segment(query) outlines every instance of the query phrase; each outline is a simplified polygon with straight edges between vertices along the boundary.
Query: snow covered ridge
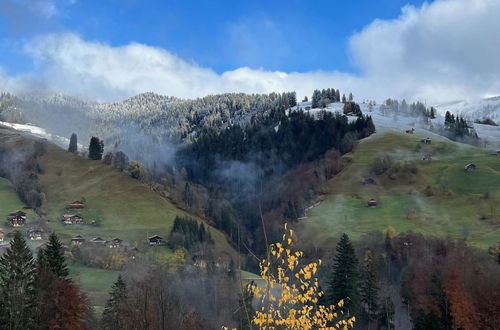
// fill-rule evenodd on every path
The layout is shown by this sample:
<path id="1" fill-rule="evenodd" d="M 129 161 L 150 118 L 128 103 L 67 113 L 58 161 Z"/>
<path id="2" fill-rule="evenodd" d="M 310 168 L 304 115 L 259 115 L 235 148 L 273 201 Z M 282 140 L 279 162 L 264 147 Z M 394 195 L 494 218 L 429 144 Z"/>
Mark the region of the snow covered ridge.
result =
<path id="1" fill-rule="evenodd" d="M 471 121 L 480 120 L 490 118 L 498 124 L 500 124 L 500 96 L 496 96 L 475 101 L 458 101 L 435 105 L 435 107 L 438 111 L 438 113 L 444 115 L 448 111 L 453 114 L 458 114 L 466 118 Z"/>
<path id="2" fill-rule="evenodd" d="M 484 147 L 494 150 L 500 150 L 500 126 L 493 126 L 474 123 L 474 120 L 478 119 L 491 118 L 500 125 L 500 97 L 497 98 L 484 100 L 479 106 L 474 104 L 469 104 L 464 101 L 455 102 L 437 107 L 437 114 L 435 119 L 397 115 L 392 111 L 385 110 L 383 105 L 372 102 L 367 102 L 359 103 L 362 113 L 371 116 L 374 122 L 377 132 L 392 131 L 398 131 L 403 132 L 412 128 L 416 128 L 420 132 L 433 136 L 437 135 L 435 131 L 431 130 L 431 125 L 435 128 L 443 124 L 446 111 L 466 117 L 474 128 L 479 137 L 483 142 Z M 326 108 L 317 108 L 311 109 L 311 102 L 301 102 L 291 110 L 299 109 L 310 113 L 316 115 L 323 111 L 343 113 L 343 103 L 339 102 L 328 104 Z M 354 120 L 358 117 L 348 116 L 349 120 Z"/>
<path id="3" fill-rule="evenodd" d="M 113 103 L 100 103 L 81 99 L 63 94 L 33 93 L 21 95 L 8 95 L 4 94 L 0 96 L 0 115 L 10 122 L 24 123 L 31 122 L 46 129 L 44 134 L 52 134 L 56 136 L 69 136 L 76 131 L 81 141 L 87 141 L 92 134 L 106 138 L 108 144 L 128 135 L 132 131 L 136 134 L 143 133 L 153 137 L 169 135 L 184 135 L 192 138 L 198 130 L 205 126 L 214 127 L 224 127 L 232 124 L 246 122 L 256 113 L 265 112 L 269 103 L 277 101 L 268 95 L 248 95 L 240 93 L 213 95 L 193 100 L 188 100 L 151 93 L 143 93 L 122 101 Z M 437 112 L 437 118 L 429 121 L 434 125 L 443 124 L 446 111 L 465 117 L 471 124 L 476 120 L 491 119 L 500 125 L 500 96 L 476 101 L 458 101 L 435 105 Z M 429 130 L 429 123 L 425 123 L 421 118 L 397 116 L 384 110 L 380 103 L 364 101 L 357 101 L 363 113 L 372 117 L 378 131 L 389 130 L 405 130 L 415 127 L 425 130 Z M 488 141 L 487 147 L 500 148 L 500 128 L 496 126 L 473 124 L 479 137 Z M 302 102 L 292 109 L 301 109 L 314 115 L 324 109 L 318 108 L 312 109 L 312 102 Z M 343 113 L 343 102 L 329 103 L 324 110 Z M 41 132 L 31 132 L 36 135 Z"/>

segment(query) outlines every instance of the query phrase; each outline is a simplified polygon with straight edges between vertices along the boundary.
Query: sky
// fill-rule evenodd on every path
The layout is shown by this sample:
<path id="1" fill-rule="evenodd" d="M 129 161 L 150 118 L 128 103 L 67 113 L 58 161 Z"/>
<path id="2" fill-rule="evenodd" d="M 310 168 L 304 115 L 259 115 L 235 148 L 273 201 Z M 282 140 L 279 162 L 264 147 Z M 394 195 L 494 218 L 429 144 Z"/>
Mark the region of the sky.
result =
<path id="1" fill-rule="evenodd" d="M 500 94 L 500 0 L 437 0 L 432 2 L 391 0 L 258 1 L 98 0 L 0 0 L 0 90 L 16 92 L 39 90 L 65 93 L 100 101 L 115 101 L 144 92 L 153 92 L 187 98 L 225 92 L 265 93 L 296 90 L 300 97 L 312 94 L 313 89 L 331 87 L 354 93 L 358 100 L 367 98 L 379 100 L 392 97 L 441 102 L 496 95 Z"/>

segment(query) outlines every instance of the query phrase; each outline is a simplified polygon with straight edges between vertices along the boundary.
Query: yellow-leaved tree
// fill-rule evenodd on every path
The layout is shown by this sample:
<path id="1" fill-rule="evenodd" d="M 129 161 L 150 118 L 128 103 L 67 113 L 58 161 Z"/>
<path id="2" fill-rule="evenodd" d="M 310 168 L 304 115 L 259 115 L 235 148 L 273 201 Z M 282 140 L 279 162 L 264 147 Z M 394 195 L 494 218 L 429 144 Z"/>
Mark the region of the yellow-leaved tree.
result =
<path id="1" fill-rule="evenodd" d="M 301 261 L 303 257 L 303 252 L 292 249 L 294 237 L 293 229 L 288 229 L 285 223 L 285 232 L 281 242 L 269 246 L 268 257 L 260 262 L 260 275 L 266 285 L 253 285 L 251 289 L 255 297 L 260 300 L 260 307 L 251 321 L 261 329 L 345 329 L 352 328 L 356 317 L 345 317 L 338 309 L 343 306 L 343 301 L 339 301 L 336 305 L 325 306 L 317 303 L 324 294 L 320 289 L 316 273 L 322 260 L 304 265 Z"/>

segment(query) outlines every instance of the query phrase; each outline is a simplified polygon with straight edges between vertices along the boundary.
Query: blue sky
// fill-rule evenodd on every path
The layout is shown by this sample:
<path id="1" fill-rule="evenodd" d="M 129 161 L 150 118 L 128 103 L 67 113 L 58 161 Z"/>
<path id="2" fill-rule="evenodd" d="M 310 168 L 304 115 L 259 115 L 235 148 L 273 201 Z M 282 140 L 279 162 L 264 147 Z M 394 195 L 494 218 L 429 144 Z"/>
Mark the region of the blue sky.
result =
<path id="1" fill-rule="evenodd" d="M 423 1 L 395 0 L 341 0 L 309 1 L 305 0 L 267 1 L 249 1 L 113 0 L 55 0 L 52 14 L 38 15 L 30 10 L 30 6 L 23 6 L 28 0 L 1 0 L 6 3 L 0 6 L 0 61 L 7 72 L 13 74 L 31 70 L 33 66 L 31 59 L 24 56 L 20 50 L 20 41 L 42 33 L 69 31 L 76 33 L 86 40 L 98 41 L 114 46 L 125 45 L 132 41 L 163 48 L 184 59 L 212 69 L 218 73 L 244 66 L 289 72 L 301 72 L 319 70 L 337 70 L 345 72 L 356 72 L 357 68 L 351 63 L 347 49 L 347 41 L 353 33 L 360 30 L 375 19 L 389 19 L 398 17 L 404 4 L 420 5 Z M 17 8 L 18 13 L 24 11 L 25 15 L 13 13 Z"/>
<path id="2" fill-rule="evenodd" d="M 229 92 L 261 93 L 295 91 L 302 97 L 317 88 L 337 88 L 346 93 L 352 92 L 357 100 L 369 99 L 381 101 L 388 97 L 445 102 L 460 99 L 500 95 L 500 0 L 436 0 L 425 2 L 418 0 L 298 0 L 244 1 L 116 0 L 0 0 L 0 91 L 21 92 L 30 91 L 60 92 L 100 101 L 117 101 L 146 91 L 186 98 Z"/>

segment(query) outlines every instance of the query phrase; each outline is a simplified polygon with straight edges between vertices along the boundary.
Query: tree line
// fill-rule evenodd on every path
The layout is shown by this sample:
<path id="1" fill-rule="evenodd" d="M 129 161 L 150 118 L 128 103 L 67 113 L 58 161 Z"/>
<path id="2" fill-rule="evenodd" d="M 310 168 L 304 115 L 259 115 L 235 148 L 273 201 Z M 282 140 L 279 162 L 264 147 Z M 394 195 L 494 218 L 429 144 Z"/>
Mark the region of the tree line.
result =
<path id="1" fill-rule="evenodd" d="M 0 258 L 0 292 L 1 296 L 0 303 L 0 329 L 86 329 L 89 322 L 92 318 L 91 311 L 88 305 L 86 295 L 80 291 L 77 285 L 68 277 L 69 272 L 65 262 L 63 247 L 56 235 L 52 234 L 46 247 L 39 250 L 36 259 L 19 231 L 10 243 L 9 247 Z"/>

